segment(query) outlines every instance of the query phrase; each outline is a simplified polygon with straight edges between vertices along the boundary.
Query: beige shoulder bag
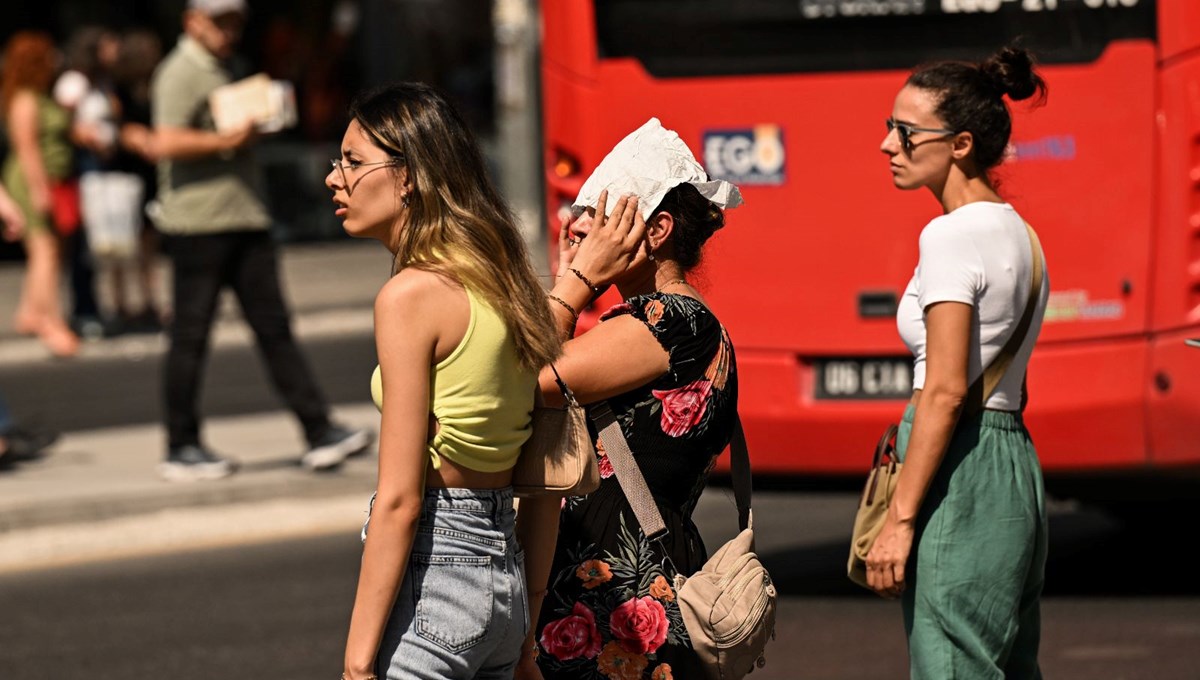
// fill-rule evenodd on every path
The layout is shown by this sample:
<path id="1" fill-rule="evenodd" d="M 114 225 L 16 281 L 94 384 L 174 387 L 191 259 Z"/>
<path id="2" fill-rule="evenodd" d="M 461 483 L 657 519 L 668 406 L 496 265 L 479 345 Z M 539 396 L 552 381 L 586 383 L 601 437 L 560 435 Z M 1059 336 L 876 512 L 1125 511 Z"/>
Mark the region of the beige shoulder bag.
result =
<path id="1" fill-rule="evenodd" d="M 600 477 L 595 449 L 588 431 L 586 413 L 552 364 L 551 368 L 565 401 L 561 409 L 544 405 L 539 390 L 535 395 L 535 406 L 532 413 L 532 432 L 522 449 L 513 471 L 512 485 L 516 496 L 523 497 L 546 495 L 569 496 L 586 495 L 599 487 Z"/>

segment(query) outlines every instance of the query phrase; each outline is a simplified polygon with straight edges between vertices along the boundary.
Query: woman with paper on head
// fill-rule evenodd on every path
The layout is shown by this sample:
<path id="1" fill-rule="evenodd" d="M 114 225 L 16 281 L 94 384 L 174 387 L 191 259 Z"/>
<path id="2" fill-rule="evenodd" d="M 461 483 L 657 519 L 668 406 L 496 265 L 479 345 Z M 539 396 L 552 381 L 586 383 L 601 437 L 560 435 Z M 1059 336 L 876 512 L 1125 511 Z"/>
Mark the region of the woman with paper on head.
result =
<path id="1" fill-rule="evenodd" d="M 736 419 L 737 375 L 732 345 L 725 330 L 687 276 L 699 262 L 703 245 L 724 223 L 724 210 L 742 204 L 738 188 L 725 181 L 711 181 L 678 135 L 653 118 L 614 147 L 584 185 L 574 205 L 574 220 L 564 222 L 561 234 L 559 278 L 550 296 L 561 334 L 570 338 L 579 312 L 608 286 L 615 285 L 625 300 L 605 313 L 596 327 L 566 343 L 556 369 L 584 405 L 606 402 L 618 421 L 669 530 L 665 540 L 648 542 L 598 442 L 601 488 L 587 496 L 564 501 L 548 584 L 535 583 L 534 573 L 549 546 L 527 546 L 532 610 L 541 614 L 518 669 L 518 678 L 578 678 L 601 674 L 623 678 L 702 678 L 675 597 L 674 576 L 690 574 L 706 561 L 706 549 L 690 517 L 714 461 L 731 439 Z M 540 388 L 549 405 L 563 400 L 550 372 L 543 371 Z"/>

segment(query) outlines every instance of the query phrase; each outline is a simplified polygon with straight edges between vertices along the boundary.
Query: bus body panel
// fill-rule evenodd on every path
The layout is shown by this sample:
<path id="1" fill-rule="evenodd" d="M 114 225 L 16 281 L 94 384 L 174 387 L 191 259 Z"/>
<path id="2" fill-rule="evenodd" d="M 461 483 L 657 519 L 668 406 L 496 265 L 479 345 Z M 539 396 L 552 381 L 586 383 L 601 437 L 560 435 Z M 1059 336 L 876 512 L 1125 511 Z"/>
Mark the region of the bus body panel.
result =
<path id="1" fill-rule="evenodd" d="M 1069 343 L 1038 347 L 1029 370 L 1030 407 L 1026 417 L 1044 467 L 1049 471 L 1062 471 L 1145 466 L 1147 461 L 1145 416 L 1143 404 L 1148 359 L 1146 343 L 1136 338 L 1109 343 Z M 779 353 L 740 351 L 738 355 L 739 379 L 739 405 L 757 473 L 774 474 L 812 473 L 837 475 L 858 473 L 867 467 L 883 424 L 899 421 L 906 403 L 893 401 L 840 403 L 806 398 L 813 377 L 811 367 L 795 357 L 789 360 Z"/>
<path id="2" fill-rule="evenodd" d="M 554 64 L 587 79 L 594 78 L 594 70 L 598 57 L 596 33 L 586 28 L 595 24 L 594 7 L 592 2 L 575 0 L 553 0 L 542 3 L 541 20 L 541 33 L 543 65 Z"/>
<path id="3" fill-rule="evenodd" d="M 1159 0 L 1159 14 L 1158 21 L 1160 58 L 1165 61 L 1173 59 L 1187 52 L 1200 49 L 1200 3 L 1193 0 Z"/>
<path id="4" fill-rule="evenodd" d="M 1158 176 L 1159 192 L 1159 212 L 1156 239 L 1156 273 L 1152 330 L 1162 331 L 1200 324 L 1200 53 L 1165 66 L 1160 76 L 1161 109 L 1159 114 L 1161 169 Z"/>
<path id="5" fill-rule="evenodd" d="M 1195 331 L 1160 334 L 1151 343 L 1151 369 L 1154 379 L 1147 387 L 1150 448 L 1154 451 L 1151 461 L 1155 466 L 1194 465 L 1200 457 L 1200 414 L 1196 413 L 1200 400 L 1200 349 L 1184 345 L 1184 340 L 1197 335 Z"/>
<path id="6" fill-rule="evenodd" d="M 1200 53 L 1200 3 L 1180 3 L 1169 5 L 1176 14 L 1162 16 L 1164 65 L 1160 77 L 1160 141 L 1159 212 L 1156 249 L 1156 275 L 1153 317 L 1155 333 L 1151 341 L 1151 371 L 1153 379 L 1146 387 L 1150 445 L 1154 466 L 1193 465 L 1200 459 L 1200 360 L 1200 349 L 1186 346 L 1183 340 L 1200 336 L 1200 226 Z"/>

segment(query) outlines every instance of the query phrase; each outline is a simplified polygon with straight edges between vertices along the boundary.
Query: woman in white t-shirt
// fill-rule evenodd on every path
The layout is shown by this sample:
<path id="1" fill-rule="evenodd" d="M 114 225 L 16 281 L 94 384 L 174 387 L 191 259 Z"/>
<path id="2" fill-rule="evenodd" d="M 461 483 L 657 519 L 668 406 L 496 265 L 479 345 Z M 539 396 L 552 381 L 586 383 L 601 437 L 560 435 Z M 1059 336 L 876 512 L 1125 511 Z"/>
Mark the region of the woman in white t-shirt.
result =
<path id="1" fill-rule="evenodd" d="M 1011 133 L 1011 116 L 1004 99 L 1045 98 L 1045 83 L 1035 71 L 1029 52 L 1007 47 L 981 63 L 941 62 L 917 68 L 897 95 L 881 150 L 889 157 L 894 185 L 902 190 L 929 189 L 945 211 L 921 232 L 919 263 L 899 305 L 897 322 L 901 336 L 914 355 L 914 397 L 904 416 L 896 446 L 904 464 L 886 523 L 867 559 L 869 584 L 883 596 L 902 597 L 912 678 L 1038 678 L 1039 609 L 1046 555 L 1046 525 L 1041 468 L 1021 415 L 1026 367 L 1041 325 L 1049 287 L 1046 278 L 1034 298 L 1036 306 L 1027 331 L 999 385 L 988 397 L 974 384 L 1015 332 L 1030 300 L 1034 250 L 1022 217 L 997 194 L 988 172 L 1000 163 Z"/>

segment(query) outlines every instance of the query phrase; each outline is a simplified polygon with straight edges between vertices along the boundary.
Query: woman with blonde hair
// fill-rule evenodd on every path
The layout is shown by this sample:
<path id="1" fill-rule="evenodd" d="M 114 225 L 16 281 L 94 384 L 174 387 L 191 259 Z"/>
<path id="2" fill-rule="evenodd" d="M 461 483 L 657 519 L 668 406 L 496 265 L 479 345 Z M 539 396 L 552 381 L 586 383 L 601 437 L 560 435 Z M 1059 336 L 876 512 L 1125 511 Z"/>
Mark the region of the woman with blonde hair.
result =
<path id="1" fill-rule="evenodd" d="M 37 336 L 53 355 L 65 357 L 77 353 L 80 341 L 64 321 L 59 294 L 61 243 L 54 229 L 54 192 L 57 183 L 70 176 L 73 151 L 68 139 L 70 120 L 68 113 L 49 97 L 59 55 L 50 37 L 41 32 L 23 31 L 13 36 L 5 48 L 0 75 L 0 114 L 9 140 L 10 152 L 4 161 L 0 176 L 25 217 L 26 271 L 14 323 L 17 332 Z"/>
<path id="2" fill-rule="evenodd" d="M 394 256 L 393 276 L 383 286 L 374 305 L 379 367 L 372 379 L 372 396 L 382 412 L 378 483 L 364 537 L 363 558 L 344 660 L 344 678 L 512 678 L 529 623 L 522 553 L 516 539 L 511 483 L 513 466 L 529 431 L 538 371 L 558 356 L 560 345 L 545 294 L 534 273 L 512 215 L 493 187 L 478 148 L 459 113 L 428 86 L 404 83 L 366 91 L 353 102 L 339 158 L 325 180 L 348 235 L 379 240 Z"/>

